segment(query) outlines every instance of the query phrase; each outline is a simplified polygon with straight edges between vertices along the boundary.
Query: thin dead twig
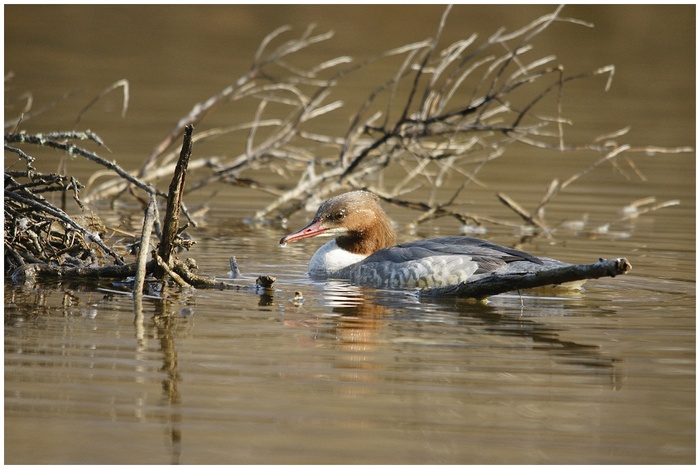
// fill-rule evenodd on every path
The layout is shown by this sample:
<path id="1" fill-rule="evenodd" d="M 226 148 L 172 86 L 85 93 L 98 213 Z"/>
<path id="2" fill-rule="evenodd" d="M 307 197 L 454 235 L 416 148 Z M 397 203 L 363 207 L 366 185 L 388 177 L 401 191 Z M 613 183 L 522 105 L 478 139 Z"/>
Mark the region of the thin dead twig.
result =
<path id="1" fill-rule="evenodd" d="M 123 94 L 123 100 L 121 118 L 125 117 L 128 108 L 129 100 L 129 82 L 125 79 L 121 79 L 104 89 L 80 111 L 74 123 L 74 128 L 77 127 L 83 115 L 95 104 L 102 98 L 115 89 L 122 88 Z"/>
<path id="2" fill-rule="evenodd" d="M 134 283 L 133 292 L 135 305 L 139 304 L 143 295 L 143 287 L 146 275 L 146 265 L 150 251 L 150 239 L 153 227 L 156 220 L 156 202 L 154 194 L 150 194 L 148 206 L 145 211 L 138 256 L 137 257 L 137 266 Z"/>

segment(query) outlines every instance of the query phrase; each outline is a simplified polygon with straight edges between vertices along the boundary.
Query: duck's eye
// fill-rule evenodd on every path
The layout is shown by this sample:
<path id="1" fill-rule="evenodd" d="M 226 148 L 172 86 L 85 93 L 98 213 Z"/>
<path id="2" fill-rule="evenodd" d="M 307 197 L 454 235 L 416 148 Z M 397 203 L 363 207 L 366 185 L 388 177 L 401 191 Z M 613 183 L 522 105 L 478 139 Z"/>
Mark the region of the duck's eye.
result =
<path id="1" fill-rule="evenodd" d="M 344 219 L 346 217 L 346 213 L 344 210 L 340 210 L 333 215 L 333 219 L 337 221 Z"/>

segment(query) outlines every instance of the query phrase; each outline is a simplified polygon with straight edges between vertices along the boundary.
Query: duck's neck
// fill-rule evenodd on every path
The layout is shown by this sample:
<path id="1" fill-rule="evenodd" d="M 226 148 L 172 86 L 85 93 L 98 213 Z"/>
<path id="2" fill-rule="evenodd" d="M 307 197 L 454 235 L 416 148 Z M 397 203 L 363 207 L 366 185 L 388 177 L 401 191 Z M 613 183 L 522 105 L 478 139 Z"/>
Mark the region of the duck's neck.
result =
<path id="1" fill-rule="evenodd" d="M 396 244 L 396 236 L 390 221 L 386 215 L 380 214 L 384 216 L 377 216 L 373 223 L 367 228 L 359 230 L 352 230 L 336 238 L 336 242 L 337 246 L 351 253 L 366 256 L 370 255 L 378 250 L 393 246 Z"/>

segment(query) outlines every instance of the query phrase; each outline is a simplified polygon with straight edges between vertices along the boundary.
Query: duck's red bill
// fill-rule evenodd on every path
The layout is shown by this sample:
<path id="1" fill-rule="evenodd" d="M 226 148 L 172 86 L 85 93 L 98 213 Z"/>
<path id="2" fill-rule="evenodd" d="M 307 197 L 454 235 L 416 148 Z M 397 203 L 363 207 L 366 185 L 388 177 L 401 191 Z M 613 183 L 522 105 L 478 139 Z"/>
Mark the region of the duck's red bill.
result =
<path id="1" fill-rule="evenodd" d="M 296 232 L 287 235 L 280 239 L 280 244 L 283 245 L 287 243 L 318 236 L 323 234 L 328 230 L 325 228 L 321 228 L 321 221 L 312 221 L 310 224 Z"/>

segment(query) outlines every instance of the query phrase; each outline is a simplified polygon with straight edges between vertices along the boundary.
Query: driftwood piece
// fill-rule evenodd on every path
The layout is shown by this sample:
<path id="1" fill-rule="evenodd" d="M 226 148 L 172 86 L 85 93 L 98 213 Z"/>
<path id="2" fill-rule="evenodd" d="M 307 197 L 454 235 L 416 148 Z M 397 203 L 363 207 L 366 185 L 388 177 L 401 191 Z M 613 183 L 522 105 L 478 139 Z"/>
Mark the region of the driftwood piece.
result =
<path id="1" fill-rule="evenodd" d="M 171 265 L 171 256 L 176 246 L 176 238 L 179 231 L 179 222 L 180 206 L 184 189 L 187 169 L 192 150 L 192 140 L 193 126 L 190 124 L 185 127 L 183 142 L 179 160 L 169 187 L 168 202 L 164 219 L 163 234 L 158 250 L 158 254 L 165 265 Z M 164 275 L 164 270 L 160 266 L 156 269 L 155 276 L 161 279 Z"/>
<path id="2" fill-rule="evenodd" d="M 494 295 L 511 291 L 561 284 L 603 277 L 612 277 L 628 273 L 631 269 L 631 265 L 624 257 L 610 260 L 602 259 L 592 264 L 566 265 L 568 266 L 532 273 L 516 274 L 502 274 L 486 276 L 473 281 L 469 281 L 456 285 L 423 289 L 420 293 L 422 297 L 430 298 L 441 297 L 453 297 L 482 299 Z"/>
<path id="3" fill-rule="evenodd" d="M 187 260 L 191 262 L 175 261 L 173 267 L 173 271 L 188 284 L 193 287 L 202 289 L 206 288 L 226 290 L 239 290 L 246 287 L 221 281 L 213 280 L 196 275 L 192 270 L 195 266 L 193 260 Z"/>
<path id="4" fill-rule="evenodd" d="M 273 285 L 276 280 L 276 278 L 272 276 L 266 276 L 268 275 L 264 276 L 259 276 L 256 280 L 256 285 L 265 289 L 272 289 Z"/>
<path id="5" fill-rule="evenodd" d="M 92 266 L 78 267 L 71 267 L 36 263 L 34 264 L 26 264 L 15 270 L 12 275 L 13 281 L 22 283 L 34 278 L 46 278 L 77 279 L 124 278 L 136 275 L 137 263 L 121 265 L 114 265 L 99 267 Z M 157 263 L 153 260 L 146 263 L 146 272 L 152 272 Z"/>
<path id="6" fill-rule="evenodd" d="M 171 269 L 167 263 L 154 252 L 154 256 L 158 266 L 162 271 L 179 285 L 182 287 L 188 286 L 188 282 L 183 279 L 178 273 Z"/>

